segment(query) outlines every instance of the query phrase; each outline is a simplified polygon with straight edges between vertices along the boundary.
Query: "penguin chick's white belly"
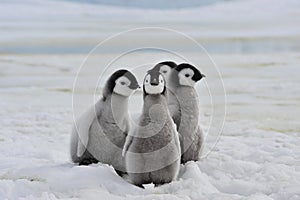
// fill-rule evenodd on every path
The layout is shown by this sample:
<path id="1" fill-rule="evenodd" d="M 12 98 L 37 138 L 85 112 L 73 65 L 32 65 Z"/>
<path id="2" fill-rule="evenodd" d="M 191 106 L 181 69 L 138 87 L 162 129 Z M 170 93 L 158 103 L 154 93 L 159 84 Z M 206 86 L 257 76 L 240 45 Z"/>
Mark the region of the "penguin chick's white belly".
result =
<path id="1" fill-rule="evenodd" d="M 199 101 L 197 93 L 193 87 L 180 87 L 176 90 L 176 94 L 180 105 L 180 119 L 174 121 L 180 121 L 177 128 L 180 135 L 180 140 L 182 155 L 182 162 L 184 163 L 191 160 L 199 160 L 199 156 L 203 141 L 203 134 L 198 124 L 199 122 Z"/>
<path id="2" fill-rule="evenodd" d="M 126 154 L 126 169 L 133 184 L 139 185 L 153 182 L 155 184 L 161 184 L 170 182 L 175 179 L 179 171 L 180 157 L 181 154 L 178 134 L 175 126 L 166 107 L 166 102 L 154 102 L 160 104 L 152 104 L 154 103 L 151 95 L 147 95 L 144 100 L 144 108 L 143 113 L 140 119 L 139 127 L 135 130 L 131 139 L 131 143 Z M 145 104 L 150 107 L 146 108 Z M 151 105 L 153 105 L 151 109 Z"/>

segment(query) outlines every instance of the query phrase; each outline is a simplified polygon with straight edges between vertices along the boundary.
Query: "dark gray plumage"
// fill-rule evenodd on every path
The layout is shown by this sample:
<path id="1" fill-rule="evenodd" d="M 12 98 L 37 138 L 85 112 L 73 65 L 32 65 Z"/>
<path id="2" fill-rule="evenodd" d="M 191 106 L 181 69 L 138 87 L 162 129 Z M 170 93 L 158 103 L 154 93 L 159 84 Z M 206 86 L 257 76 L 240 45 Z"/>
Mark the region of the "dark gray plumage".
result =
<path id="1" fill-rule="evenodd" d="M 130 128 L 129 126 L 128 109 L 128 97 L 139 87 L 136 79 L 133 74 L 126 70 L 119 70 L 114 73 L 111 76 L 108 80 L 103 90 L 103 97 L 82 116 L 76 123 L 73 129 L 71 140 L 71 158 L 73 162 L 85 165 L 98 162 L 99 161 L 113 166 L 117 172 L 125 171 L 125 166 L 124 159 L 122 156 L 122 151 L 126 136 Z"/>
<path id="2" fill-rule="evenodd" d="M 170 111 L 171 116 L 177 115 L 180 110 L 180 106 L 178 102 L 177 98 L 175 95 L 176 85 L 172 84 L 171 78 L 172 72 L 177 66 L 177 65 L 175 62 L 171 61 L 164 61 L 155 65 L 152 69 L 153 70 L 159 71 L 164 77 L 166 82 L 167 94 L 167 98 L 169 113 Z"/>
<path id="3" fill-rule="evenodd" d="M 172 117 L 177 126 L 180 142 L 182 154 L 181 159 L 181 163 L 185 163 L 189 161 L 195 161 L 199 160 L 201 152 L 203 145 L 204 136 L 202 131 L 198 124 L 199 122 L 199 116 L 198 95 L 194 87 L 196 83 L 204 77 L 197 68 L 189 64 L 184 63 L 179 65 L 172 70 L 171 78 L 170 79 L 172 87 L 174 90 L 175 97 L 178 104 L 178 106 L 172 113 Z"/>
<path id="4" fill-rule="evenodd" d="M 132 133 L 127 136 L 123 151 L 123 155 L 125 156 L 126 169 L 128 173 L 131 182 L 136 185 L 142 187 L 142 184 L 152 183 L 158 185 L 170 182 L 176 178 L 179 170 L 181 152 L 178 135 L 176 128 L 167 108 L 165 81 L 160 73 L 156 71 L 150 70 L 146 76 L 144 82 L 144 102 L 142 114 L 139 120 L 138 127 L 135 128 Z"/>

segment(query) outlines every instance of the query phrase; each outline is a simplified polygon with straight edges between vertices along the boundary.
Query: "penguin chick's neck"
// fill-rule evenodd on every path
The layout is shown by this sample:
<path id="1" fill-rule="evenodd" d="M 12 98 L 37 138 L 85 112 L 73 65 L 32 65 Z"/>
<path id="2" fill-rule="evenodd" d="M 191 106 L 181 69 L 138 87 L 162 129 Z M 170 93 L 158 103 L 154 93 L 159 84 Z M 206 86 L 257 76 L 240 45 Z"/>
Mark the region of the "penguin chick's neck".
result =
<path id="1" fill-rule="evenodd" d="M 148 112 L 151 107 L 155 104 L 160 104 L 166 108 L 167 108 L 167 101 L 165 96 L 161 94 L 149 94 L 144 97 L 144 103 L 143 108 L 144 112 L 146 111 Z"/>
<path id="2" fill-rule="evenodd" d="M 128 115 L 128 96 L 123 96 L 113 92 L 113 93 L 106 98 L 105 102 L 105 106 L 106 106 L 111 109 L 111 111 L 113 115 L 113 121 L 114 119 L 116 123 L 122 123 L 125 117 L 126 118 Z"/>
<path id="3" fill-rule="evenodd" d="M 158 133 L 164 125 L 167 119 L 168 119 L 169 113 L 165 96 L 163 95 L 158 94 L 155 94 L 151 95 L 146 95 L 144 98 L 144 102 L 143 106 L 142 117 L 139 124 L 140 126 L 145 127 L 146 130 L 149 129 L 148 123 L 153 124 L 149 127 L 152 127 L 151 130 L 152 133 Z M 148 131 L 145 131 L 145 136 L 149 137 Z"/>
<path id="4" fill-rule="evenodd" d="M 188 109 L 190 114 L 199 112 L 199 98 L 195 88 L 191 87 L 187 87 L 186 86 L 182 87 L 178 87 L 176 91 L 176 96 L 181 109 L 183 111 L 186 109 Z"/>

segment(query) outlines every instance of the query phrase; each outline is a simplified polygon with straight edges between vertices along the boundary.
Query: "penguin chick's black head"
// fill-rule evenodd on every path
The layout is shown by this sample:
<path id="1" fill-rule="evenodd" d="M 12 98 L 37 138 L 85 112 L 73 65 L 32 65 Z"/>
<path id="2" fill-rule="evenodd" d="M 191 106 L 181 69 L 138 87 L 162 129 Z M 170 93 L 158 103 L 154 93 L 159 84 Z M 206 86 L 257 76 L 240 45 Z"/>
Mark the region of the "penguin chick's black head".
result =
<path id="1" fill-rule="evenodd" d="M 171 78 L 170 78 L 173 83 L 173 84 L 178 85 L 175 87 L 182 86 L 187 86 L 194 87 L 196 83 L 197 82 L 202 79 L 206 75 L 201 74 L 199 70 L 195 67 L 191 65 L 186 63 L 183 63 L 174 68 L 176 69 L 171 72 Z"/>
<path id="2" fill-rule="evenodd" d="M 172 69 L 176 67 L 177 65 L 175 62 L 171 61 L 165 61 L 161 62 L 157 64 L 151 69 L 156 70 L 157 70 L 161 72 L 162 73 L 163 73 L 165 72 L 161 71 L 161 67 L 163 66 L 167 66 L 171 68 Z"/>
<path id="3" fill-rule="evenodd" d="M 144 95 L 155 94 L 161 94 L 165 95 L 166 91 L 165 81 L 164 78 L 157 68 L 152 68 L 154 69 L 149 70 L 146 75 L 144 79 L 143 87 Z"/>
<path id="4" fill-rule="evenodd" d="M 191 69 L 193 72 L 191 79 L 195 81 L 196 82 L 200 80 L 204 77 L 206 76 L 202 74 L 201 73 L 197 68 L 190 64 L 186 63 L 183 63 L 179 65 L 174 69 L 178 72 L 177 73 L 183 72 L 182 71 L 185 69 Z M 187 77 L 191 74 L 186 73 L 188 74 L 185 74 L 185 77 Z"/>
<path id="5" fill-rule="evenodd" d="M 120 69 L 122 70 L 118 70 L 111 75 L 107 81 L 103 91 L 103 96 L 105 100 L 107 96 L 113 93 L 114 89 L 116 85 L 116 80 L 120 78 L 121 77 L 125 77 L 131 82 L 127 86 L 129 89 L 134 90 L 138 88 L 139 86 L 139 85 L 135 76 L 129 71 L 125 69 Z M 121 82 L 122 85 L 126 83 Z"/>

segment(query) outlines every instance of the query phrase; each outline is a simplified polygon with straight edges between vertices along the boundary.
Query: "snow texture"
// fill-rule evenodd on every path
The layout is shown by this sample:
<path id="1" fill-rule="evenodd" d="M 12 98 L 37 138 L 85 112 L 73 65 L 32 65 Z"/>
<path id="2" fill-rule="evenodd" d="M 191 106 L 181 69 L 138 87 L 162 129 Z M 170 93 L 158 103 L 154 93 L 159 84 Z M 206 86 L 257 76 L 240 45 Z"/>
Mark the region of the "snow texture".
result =
<path id="1" fill-rule="evenodd" d="M 34 55 L 4 55 L 0 56 L 1 70 L 1 106 L 0 115 L 1 119 L 0 152 L 0 199 L 183 199 L 288 199 L 295 200 L 300 198 L 300 169 L 299 165 L 300 151 L 299 121 L 296 116 L 299 116 L 299 101 L 294 100 L 299 98 L 300 82 L 294 72 L 296 68 L 295 63 L 299 62 L 299 54 L 261 56 L 255 55 L 213 55 L 217 61 L 223 63 L 224 71 L 224 80 L 228 94 L 228 106 L 227 121 L 221 138 L 215 149 L 205 158 L 198 162 L 191 162 L 181 166 L 179 177 L 176 181 L 156 188 L 148 184 L 144 190 L 132 185 L 115 173 L 112 167 L 102 164 L 95 164 L 88 166 L 78 166 L 70 162 L 69 155 L 69 141 L 73 120 L 71 104 L 71 89 L 76 70 L 73 66 L 79 64 L 83 56 Z M 204 109 L 201 116 L 206 130 L 209 112 Z M 237 87 L 235 83 L 239 80 L 238 76 L 248 76 Z M 255 84 L 257 96 L 250 95 Z M 258 75 L 270 70 L 266 78 Z M 265 67 L 260 66 L 271 61 L 276 62 Z M 247 67 L 249 65 L 256 69 L 255 72 Z M 286 73 L 282 73 L 281 68 L 285 68 Z M 205 144 L 213 142 L 214 137 Z M 284 83 L 281 79 L 290 81 Z M 292 84 L 294 90 L 289 89 Z M 262 86 L 259 82 L 265 82 Z"/>

